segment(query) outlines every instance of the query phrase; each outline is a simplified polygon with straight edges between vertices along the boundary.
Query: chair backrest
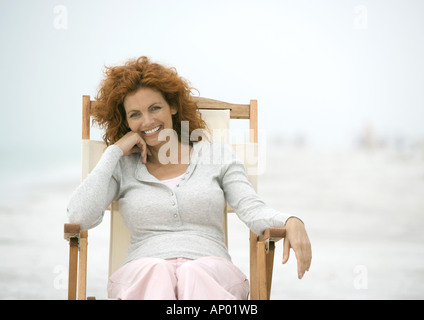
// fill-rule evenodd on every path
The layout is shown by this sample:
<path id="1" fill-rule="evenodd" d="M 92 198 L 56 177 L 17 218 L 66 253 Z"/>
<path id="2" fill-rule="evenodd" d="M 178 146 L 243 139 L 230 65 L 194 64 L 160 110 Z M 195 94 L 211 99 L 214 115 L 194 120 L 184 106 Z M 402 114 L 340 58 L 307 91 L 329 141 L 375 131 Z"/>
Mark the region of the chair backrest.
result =
<path id="1" fill-rule="evenodd" d="M 234 149 L 238 155 L 244 162 L 249 180 L 256 190 L 257 186 L 257 172 L 258 168 L 257 155 L 257 100 L 250 100 L 250 104 L 232 104 L 205 98 L 195 97 L 200 112 L 212 134 L 210 138 L 214 141 L 218 140 L 230 143 L 230 119 L 249 119 L 249 143 L 233 144 Z M 119 207 L 117 202 L 113 202 L 108 209 L 111 211 L 110 234 L 109 276 L 121 266 L 125 260 L 130 236 L 128 229 L 125 226 L 119 212 Z M 84 179 L 95 166 L 99 160 L 106 146 L 104 142 L 90 139 L 91 123 L 90 118 L 93 105 L 97 102 L 90 100 L 90 96 L 83 96 L 82 155 L 82 179 Z M 227 223 L 227 212 L 233 211 L 228 204 L 223 216 L 223 227 L 225 232 L 227 245 L 228 232 Z"/>

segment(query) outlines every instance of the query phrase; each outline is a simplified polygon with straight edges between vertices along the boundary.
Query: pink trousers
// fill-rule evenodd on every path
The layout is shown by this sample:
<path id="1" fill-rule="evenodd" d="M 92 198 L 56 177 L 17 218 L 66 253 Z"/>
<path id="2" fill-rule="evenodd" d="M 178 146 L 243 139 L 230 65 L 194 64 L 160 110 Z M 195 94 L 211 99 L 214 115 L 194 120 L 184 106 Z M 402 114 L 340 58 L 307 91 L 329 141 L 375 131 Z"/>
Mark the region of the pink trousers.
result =
<path id="1" fill-rule="evenodd" d="M 114 298 L 132 300 L 138 299 L 149 300 L 242 300 L 248 299 L 249 289 L 249 282 L 245 275 L 234 265 L 226 259 L 218 257 L 205 257 L 194 260 L 180 258 L 172 259 L 144 258 L 132 261 L 124 265 L 110 277 L 108 285 L 108 298 Z"/>

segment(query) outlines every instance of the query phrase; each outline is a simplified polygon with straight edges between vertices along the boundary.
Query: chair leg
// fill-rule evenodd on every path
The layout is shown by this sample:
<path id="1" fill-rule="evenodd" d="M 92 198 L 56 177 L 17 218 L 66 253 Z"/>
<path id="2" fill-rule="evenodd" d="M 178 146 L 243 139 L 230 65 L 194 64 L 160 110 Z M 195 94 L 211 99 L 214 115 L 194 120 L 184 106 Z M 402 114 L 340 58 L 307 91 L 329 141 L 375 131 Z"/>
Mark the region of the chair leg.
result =
<path id="1" fill-rule="evenodd" d="M 259 281 L 258 277 L 257 258 L 257 235 L 251 231 L 250 232 L 250 299 L 253 300 L 258 300 L 259 298 L 259 287 L 258 285 Z"/>
<path id="2" fill-rule="evenodd" d="M 69 251 L 69 261 L 68 294 L 68 300 L 76 300 L 77 280 L 78 257 L 78 238 L 70 238 L 69 241 L 70 250 Z"/>
<path id="3" fill-rule="evenodd" d="M 78 300 L 86 300 L 86 291 L 87 269 L 87 259 L 88 235 L 88 231 L 81 231 L 80 234 L 80 246 L 79 259 L 78 282 Z"/>
<path id="4" fill-rule="evenodd" d="M 266 242 L 264 241 L 257 241 L 257 256 L 259 288 L 259 300 L 270 300 L 271 290 L 272 276 L 273 268 L 275 245 L 273 241 Z"/>
<path id="5" fill-rule="evenodd" d="M 268 244 L 268 249 L 266 253 L 266 260 L 267 268 L 266 266 L 267 282 L 267 300 L 269 300 L 271 295 L 271 288 L 273 271 L 274 255 L 275 247 L 275 243 L 271 240 Z"/>
<path id="6" fill-rule="evenodd" d="M 265 242 L 261 241 L 257 243 L 257 262 L 258 286 L 259 300 L 267 300 L 267 294 L 268 290 L 267 285 L 267 268 L 266 264 L 267 260 L 265 249 Z"/>

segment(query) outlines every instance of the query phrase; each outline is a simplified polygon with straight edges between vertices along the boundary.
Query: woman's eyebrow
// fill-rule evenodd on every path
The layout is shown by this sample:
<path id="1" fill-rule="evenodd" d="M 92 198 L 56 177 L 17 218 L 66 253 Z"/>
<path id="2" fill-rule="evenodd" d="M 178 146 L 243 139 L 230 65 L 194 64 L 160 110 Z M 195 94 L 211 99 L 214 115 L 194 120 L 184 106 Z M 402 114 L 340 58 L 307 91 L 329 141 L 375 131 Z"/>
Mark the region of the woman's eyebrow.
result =
<path id="1" fill-rule="evenodd" d="M 128 114 L 132 112 L 138 112 L 141 110 L 137 109 L 132 109 L 128 111 L 127 110 L 127 114 Z M 157 105 L 161 103 L 159 102 L 155 102 L 153 103 L 148 107 L 146 108 L 148 109 L 155 105 Z"/>
<path id="2" fill-rule="evenodd" d="M 152 104 L 147 108 L 150 108 L 156 105 L 160 105 L 160 102 L 156 102 Z"/>

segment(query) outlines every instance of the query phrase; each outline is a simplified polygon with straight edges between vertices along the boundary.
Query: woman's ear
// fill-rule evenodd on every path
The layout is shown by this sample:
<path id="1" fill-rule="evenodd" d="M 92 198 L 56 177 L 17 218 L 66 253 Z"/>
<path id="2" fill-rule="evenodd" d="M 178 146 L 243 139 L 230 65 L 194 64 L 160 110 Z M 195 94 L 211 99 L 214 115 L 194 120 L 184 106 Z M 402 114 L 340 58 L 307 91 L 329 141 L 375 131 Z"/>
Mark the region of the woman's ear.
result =
<path id="1" fill-rule="evenodd" d="M 178 111 L 178 108 L 174 106 L 172 106 L 170 107 L 171 111 L 171 115 L 176 115 Z"/>

